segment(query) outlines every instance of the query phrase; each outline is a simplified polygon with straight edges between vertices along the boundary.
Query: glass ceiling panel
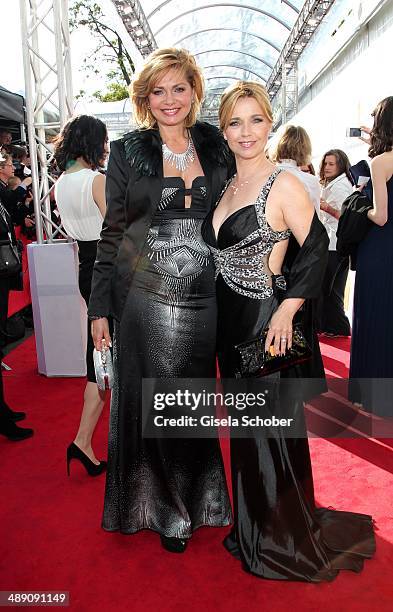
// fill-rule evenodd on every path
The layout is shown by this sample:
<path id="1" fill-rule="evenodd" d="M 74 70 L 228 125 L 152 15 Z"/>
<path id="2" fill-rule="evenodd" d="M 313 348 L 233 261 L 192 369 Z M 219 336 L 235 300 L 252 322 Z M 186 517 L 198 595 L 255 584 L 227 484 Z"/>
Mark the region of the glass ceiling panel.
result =
<path id="1" fill-rule="evenodd" d="M 212 90 L 212 95 L 220 95 L 216 88 L 224 89 L 235 79 L 248 79 L 266 82 L 274 66 L 303 5 L 305 0 L 235 0 L 224 2 L 201 0 L 143 0 L 143 8 L 159 47 L 176 46 L 185 48 L 195 55 L 199 65 L 204 68 L 207 90 Z"/>
<path id="2" fill-rule="evenodd" d="M 229 61 L 222 64 L 218 62 L 213 62 L 211 66 L 205 65 L 203 71 L 206 83 L 206 89 L 210 89 L 212 87 L 217 87 L 217 83 L 221 82 L 224 77 L 233 77 L 237 80 L 254 80 L 264 85 L 265 83 L 265 79 L 260 77 L 252 68 L 252 72 L 247 69 L 243 62 L 233 62 L 231 66 Z"/>

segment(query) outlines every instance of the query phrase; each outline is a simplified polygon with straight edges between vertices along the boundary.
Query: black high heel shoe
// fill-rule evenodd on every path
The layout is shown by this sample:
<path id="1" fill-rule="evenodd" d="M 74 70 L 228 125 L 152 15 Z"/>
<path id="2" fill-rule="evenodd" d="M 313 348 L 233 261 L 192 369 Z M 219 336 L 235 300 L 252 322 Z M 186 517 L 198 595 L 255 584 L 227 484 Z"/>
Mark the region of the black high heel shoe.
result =
<path id="1" fill-rule="evenodd" d="M 185 552 L 189 540 L 172 537 L 167 537 L 160 534 L 161 543 L 164 549 L 170 552 L 175 553 L 181 553 Z"/>
<path id="2" fill-rule="evenodd" d="M 85 468 L 87 472 L 90 476 L 97 476 L 103 473 L 107 468 L 107 461 L 101 461 L 98 465 L 91 461 L 89 457 L 73 442 L 68 446 L 67 451 L 67 472 L 70 477 L 70 463 L 72 459 L 79 460 Z"/>

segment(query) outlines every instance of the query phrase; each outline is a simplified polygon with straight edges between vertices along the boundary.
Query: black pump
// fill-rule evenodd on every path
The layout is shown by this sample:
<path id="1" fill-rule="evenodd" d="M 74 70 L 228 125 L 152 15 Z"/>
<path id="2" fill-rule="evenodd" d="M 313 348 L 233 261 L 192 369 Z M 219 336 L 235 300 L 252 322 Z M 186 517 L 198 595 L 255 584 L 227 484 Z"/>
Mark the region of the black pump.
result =
<path id="1" fill-rule="evenodd" d="M 104 472 L 107 467 L 107 461 L 102 461 L 97 465 L 73 442 L 67 447 L 67 472 L 70 477 L 70 464 L 71 460 L 75 459 L 80 461 L 85 468 L 87 472 L 90 476 L 97 476 Z"/>

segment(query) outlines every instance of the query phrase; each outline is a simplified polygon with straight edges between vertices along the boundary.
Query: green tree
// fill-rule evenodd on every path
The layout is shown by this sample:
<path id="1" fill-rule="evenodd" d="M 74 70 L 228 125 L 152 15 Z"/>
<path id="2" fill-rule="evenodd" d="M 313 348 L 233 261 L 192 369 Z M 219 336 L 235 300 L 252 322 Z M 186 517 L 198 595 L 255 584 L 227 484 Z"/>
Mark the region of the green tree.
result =
<path id="1" fill-rule="evenodd" d="M 98 68 L 104 59 L 110 67 L 106 75 L 108 80 L 107 91 L 97 91 L 92 95 L 100 101 L 111 101 L 122 100 L 128 97 L 128 87 L 131 81 L 130 75 L 135 71 L 134 63 L 130 55 L 124 46 L 119 34 L 105 23 L 105 16 L 99 4 L 91 0 L 74 0 L 70 10 L 70 27 L 72 31 L 84 26 L 91 32 L 97 41 L 97 45 L 90 56 L 82 60 L 82 68 L 89 73 L 98 74 L 102 71 Z"/>

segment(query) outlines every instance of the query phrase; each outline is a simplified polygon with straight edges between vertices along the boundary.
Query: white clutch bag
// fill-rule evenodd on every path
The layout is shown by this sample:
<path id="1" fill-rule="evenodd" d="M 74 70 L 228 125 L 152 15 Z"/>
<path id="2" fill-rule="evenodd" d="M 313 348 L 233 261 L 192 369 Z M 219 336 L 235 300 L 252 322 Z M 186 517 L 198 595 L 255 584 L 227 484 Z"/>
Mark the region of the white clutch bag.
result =
<path id="1" fill-rule="evenodd" d="M 101 351 L 93 350 L 93 358 L 97 385 L 100 390 L 112 389 L 113 385 L 113 366 L 111 353 L 109 349 L 105 347 Z"/>

